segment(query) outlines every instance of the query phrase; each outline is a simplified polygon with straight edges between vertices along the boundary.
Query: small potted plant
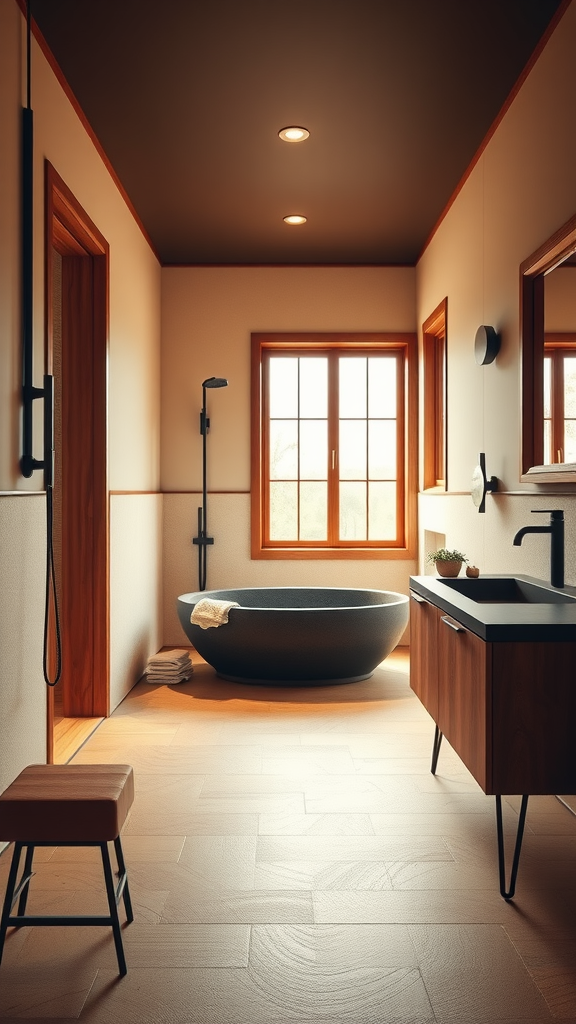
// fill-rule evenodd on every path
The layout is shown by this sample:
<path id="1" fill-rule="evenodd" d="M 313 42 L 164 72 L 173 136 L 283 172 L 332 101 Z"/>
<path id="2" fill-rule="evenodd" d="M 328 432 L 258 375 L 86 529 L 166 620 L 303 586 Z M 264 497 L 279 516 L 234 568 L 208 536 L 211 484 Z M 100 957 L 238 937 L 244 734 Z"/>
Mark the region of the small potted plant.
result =
<path id="1" fill-rule="evenodd" d="M 445 548 L 440 548 L 428 554 L 427 559 L 428 562 L 434 562 L 438 575 L 445 577 L 457 577 L 463 563 L 467 563 L 468 560 L 466 556 L 457 550 L 449 550 Z"/>

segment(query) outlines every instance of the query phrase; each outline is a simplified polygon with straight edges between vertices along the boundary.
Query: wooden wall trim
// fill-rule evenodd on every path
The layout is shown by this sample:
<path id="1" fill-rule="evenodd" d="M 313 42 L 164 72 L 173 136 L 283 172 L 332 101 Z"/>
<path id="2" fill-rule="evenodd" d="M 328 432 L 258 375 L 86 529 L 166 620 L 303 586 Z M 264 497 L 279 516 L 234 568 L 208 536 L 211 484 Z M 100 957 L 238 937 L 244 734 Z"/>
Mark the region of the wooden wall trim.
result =
<path id="1" fill-rule="evenodd" d="M 292 263 L 275 262 L 257 263 L 199 263 L 165 262 L 161 265 L 165 269 L 244 269 L 266 269 L 270 268 L 277 269 L 363 269 L 414 269 L 415 264 L 411 262 L 401 262 L 395 263 L 391 262 L 371 263 L 360 262 L 356 263 L 341 262 L 335 263 L 308 263 L 304 262 Z"/>
<path id="2" fill-rule="evenodd" d="M 110 496 L 115 496 L 148 495 L 153 496 L 176 495 L 188 495 L 195 496 L 202 493 L 201 489 L 193 490 L 179 490 L 175 491 L 169 490 L 165 491 L 159 490 L 126 490 L 118 489 L 109 491 Z M 207 490 L 208 495 L 249 495 L 251 491 L 247 490 L 238 491 L 237 490 Z"/>

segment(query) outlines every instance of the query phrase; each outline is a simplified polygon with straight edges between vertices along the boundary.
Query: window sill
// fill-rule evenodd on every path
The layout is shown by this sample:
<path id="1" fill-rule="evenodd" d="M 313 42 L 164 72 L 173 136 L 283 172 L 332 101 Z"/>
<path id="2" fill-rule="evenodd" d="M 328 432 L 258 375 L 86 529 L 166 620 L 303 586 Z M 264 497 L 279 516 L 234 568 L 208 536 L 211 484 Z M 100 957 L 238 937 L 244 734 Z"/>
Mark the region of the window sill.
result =
<path id="1" fill-rule="evenodd" d="M 405 547 L 401 548 L 359 548 L 355 549 L 343 548 L 308 548 L 304 549 L 286 548 L 264 548 L 252 549 L 251 560 L 352 560 L 361 561 L 372 560 L 376 561 L 393 560 L 403 560 L 408 561 L 416 559 L 416 551 Z"/>

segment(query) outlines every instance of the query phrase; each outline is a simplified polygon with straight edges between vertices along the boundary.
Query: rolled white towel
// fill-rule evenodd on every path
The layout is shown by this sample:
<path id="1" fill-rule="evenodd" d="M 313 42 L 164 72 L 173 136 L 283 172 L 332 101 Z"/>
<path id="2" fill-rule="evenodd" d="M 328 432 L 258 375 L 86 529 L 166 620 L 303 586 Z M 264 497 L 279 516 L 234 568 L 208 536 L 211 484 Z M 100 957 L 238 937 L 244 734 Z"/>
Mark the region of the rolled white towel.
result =
<path id="1" fill-rule="evenodd" d="M 221 624 L 228 623 L 229 610 L 234 607 L 240 607 L 239 603 L 234 601 L 225 601 L 209 598 L 202 598 L 195 606 L 190 617 L 190 622 L 197 625 L 204 629 L 221 626 Z"/>

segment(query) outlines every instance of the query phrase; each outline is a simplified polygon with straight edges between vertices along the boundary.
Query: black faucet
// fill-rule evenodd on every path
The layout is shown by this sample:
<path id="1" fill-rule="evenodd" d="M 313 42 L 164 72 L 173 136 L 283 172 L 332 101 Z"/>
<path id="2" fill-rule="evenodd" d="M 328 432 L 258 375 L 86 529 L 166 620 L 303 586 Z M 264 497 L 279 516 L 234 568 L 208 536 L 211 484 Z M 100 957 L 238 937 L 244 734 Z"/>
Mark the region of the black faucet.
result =
<path id="1" fill-rule="evenodd" d="M 534 512 L 550 513 L 550 522 L 548 526 L 528 526 L 521 529 L 517 532 L 513 540 L 514 545 L 520 546 L 525 535 L 531 533 L 549 533 L 551 538 L 551 585 L 556 588 L 564 588 L 564 510 L 530 510 Z"/>

